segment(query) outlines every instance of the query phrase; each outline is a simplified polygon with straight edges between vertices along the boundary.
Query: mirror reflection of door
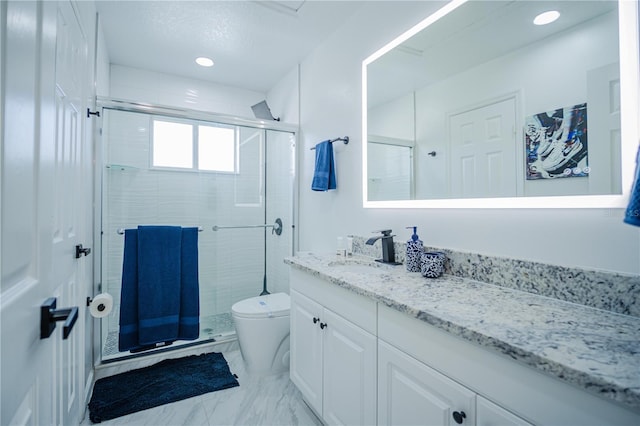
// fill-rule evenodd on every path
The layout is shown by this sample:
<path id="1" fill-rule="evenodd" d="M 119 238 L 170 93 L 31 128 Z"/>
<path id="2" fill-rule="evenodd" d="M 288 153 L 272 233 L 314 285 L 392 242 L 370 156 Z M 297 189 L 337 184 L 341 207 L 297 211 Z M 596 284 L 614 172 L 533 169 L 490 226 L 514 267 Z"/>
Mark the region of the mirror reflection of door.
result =
<path id="1" fill-rule="evenodd" d="M 372 140 L 370 135 L 368 143 L 368 200 L 407 200 L 412 199 L 413 193 L 413 147 L 409 145 L 401 143 L 394 143 L 389 140 L 384 142 L 380 141 Z"/>
<path id="2" fill-rule="evenodd" d="M 453 198 L 506 197 L 516 195 L 516 170 L 517 166 L 516 155 L 516 118 L 515 98 L 509 98 L 449 116 L 450 153 L 450 174 L 451 194 Z"/>
<path id="3" fill-rule="evenodd" d="M 616 62 L 587 72 L 587 94 L 589 113 L 589 136 L 594 143 L 589 145 L 591 171 L 590 175 L 588 193 L 593 194 L 617 194 L 622 193 L 621 172 L 621 125 L 620 112 L 621 108 L 620 93 L 620 75 L 619 66 Z"/>

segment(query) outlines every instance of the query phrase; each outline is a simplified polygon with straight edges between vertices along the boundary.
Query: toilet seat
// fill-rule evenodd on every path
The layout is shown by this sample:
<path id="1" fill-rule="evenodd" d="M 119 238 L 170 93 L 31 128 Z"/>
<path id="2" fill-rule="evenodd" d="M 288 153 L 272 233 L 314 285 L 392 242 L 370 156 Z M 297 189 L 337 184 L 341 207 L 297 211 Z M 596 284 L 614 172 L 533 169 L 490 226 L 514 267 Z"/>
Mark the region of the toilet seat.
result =
<path id="1" fill-rule="evenodd" d="M 290 309 L 290 298 L 288 294 L 284 293 L 276 293 L 267 295 L 254 297 L 237 302 L 231 307 L 233 315 L 239 318 L 247 318 L 251 319 L 281 317 L 289 315 Z"/>

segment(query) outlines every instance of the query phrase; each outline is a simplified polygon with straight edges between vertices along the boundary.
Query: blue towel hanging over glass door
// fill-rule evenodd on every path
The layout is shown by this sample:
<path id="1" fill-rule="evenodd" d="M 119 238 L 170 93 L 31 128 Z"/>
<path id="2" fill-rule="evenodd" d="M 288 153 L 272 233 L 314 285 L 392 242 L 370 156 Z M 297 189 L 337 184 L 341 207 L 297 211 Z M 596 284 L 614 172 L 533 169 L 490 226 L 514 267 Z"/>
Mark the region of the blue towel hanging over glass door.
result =
<path id="1" fill-rule="evenodd" d="M 154 348 L 159 344 L 167 344 L 177 340 L 193 340 L 199 337 L 199 299 L 197 233 L 197 228 L 184 228 L 168 226 L 139 226 L 138 229 L 126 229 L 125 238 L 120 316 L 119 351 L 137 351 Z"/>

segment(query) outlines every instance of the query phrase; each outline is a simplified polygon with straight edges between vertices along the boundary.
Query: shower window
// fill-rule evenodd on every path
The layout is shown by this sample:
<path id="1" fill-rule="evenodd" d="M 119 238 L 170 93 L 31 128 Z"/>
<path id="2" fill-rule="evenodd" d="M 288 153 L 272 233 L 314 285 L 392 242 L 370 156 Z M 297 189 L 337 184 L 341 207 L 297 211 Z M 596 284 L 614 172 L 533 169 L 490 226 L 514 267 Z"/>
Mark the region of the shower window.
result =
<path id="1" fill-rule="evenodd" d="M 152 167 L 157 168 L 181 169 L 233 173 L 237 172 L 237 132 L 235 126 L 214 125 L 189 122 L 170 121 L 163 119 L 153 118 L 153 135 L 151 139 Z"/>
<path id="2" fill-rule="evenodd" d="M 227 172 L 236 172 L 236 132 L 234 128 L 215 126 L 198 125 L 198 166 L 199 170 Z"/>

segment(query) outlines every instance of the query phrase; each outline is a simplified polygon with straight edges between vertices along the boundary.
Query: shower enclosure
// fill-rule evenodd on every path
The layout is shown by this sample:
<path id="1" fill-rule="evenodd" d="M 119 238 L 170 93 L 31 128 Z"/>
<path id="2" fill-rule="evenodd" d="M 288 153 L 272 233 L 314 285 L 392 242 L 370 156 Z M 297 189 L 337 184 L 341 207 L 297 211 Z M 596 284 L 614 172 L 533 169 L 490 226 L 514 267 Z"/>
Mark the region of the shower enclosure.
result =
<path id="1" fill-rule="evenodd" d="M 295 129 L 286 125 L 211 115 L 200 112 L 154 107 L 110 100 L 101 100 L 102 121 L 98 164 L 102 164 L 98 178 L 102 196 L 99 223 L 101 243 L 99 291 L 111 294 L 114 300 L 114 310 L 101 320 L 101 358 L 103 362 L 122 358 L 131 354 L 118 352 L 119 309 L 124 241 L 123 230 L 141 225 L 170 225 L 199 228 L 200 337 L 195 344 L 228 339 L 235 335 L 230 308 L 237 301 L 262 294 L 264 286 L 272 293 L 288 290 L 288 272 L 282 258 L 293 253 L 294 235 Z M 193 341 L 176 341 L 170 348 L 192 345 Z"/>

